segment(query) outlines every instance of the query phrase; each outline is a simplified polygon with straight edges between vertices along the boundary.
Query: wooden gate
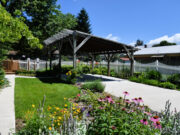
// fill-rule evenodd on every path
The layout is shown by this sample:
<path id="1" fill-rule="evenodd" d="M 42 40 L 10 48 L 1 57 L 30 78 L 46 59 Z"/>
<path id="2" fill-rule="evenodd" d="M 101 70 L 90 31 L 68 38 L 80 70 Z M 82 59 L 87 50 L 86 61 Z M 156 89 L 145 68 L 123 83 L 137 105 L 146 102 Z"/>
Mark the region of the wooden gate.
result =
<path id="1" fill-rule="evenodd" d="M 18 60 L 7 60 L 3 61 L 3 69 L 4 69 L 6 73 L 12 73 L 18 70 L 19 70 L 19 64 Z"/>

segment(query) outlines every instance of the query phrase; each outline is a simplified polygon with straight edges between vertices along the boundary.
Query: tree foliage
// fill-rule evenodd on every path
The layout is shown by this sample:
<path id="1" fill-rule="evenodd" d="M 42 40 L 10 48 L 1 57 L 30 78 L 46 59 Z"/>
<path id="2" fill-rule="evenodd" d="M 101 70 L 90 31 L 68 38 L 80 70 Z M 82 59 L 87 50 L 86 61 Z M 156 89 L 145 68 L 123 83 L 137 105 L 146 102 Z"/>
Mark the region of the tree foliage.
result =
<path id="1" fill-rule="evenodd" d="M 143 41 L 138 39 L 136 42 L 135 47 L 139 46 L 143 46 L 144 44 L 144 42 Z"/>
<path id="2" fill-rule="evenodd" d="M 27 41 L 30 46 L 30 47 L 34 48 L 39 47 L 37 48 L 42 48 L 42 46 L 39 42 L 39 39 L 34 37 L 33 35 L 26 24 L 23 22 L 21 17 L 17 18 L 12 17 L 11 14 L 6 11 L 5 8 L 4 9 L 0 3 L 0 64 L 6 51 L 12 44 L 16 43 L 20 42 L 19 41 L 22 37 L 26 38 Z"/>
<path id="3" fill-rule="evenodd" d="M 24 22 L 28 25 L 34 36 L 38 37 L 40 41 L 41 42 L 47 38 L 55 34 L 65 28 L 70 29 L 73 27 L 75 27 L 77 23 L 74 15 L 67 13 L 69 14 L 63 14 L 60 10 L 60 5 L 56 5 L 57 0 L 8 0 L 5 2 L 1 2 L 4 0 L 0 0 L 0 1 L 7 10 L 12 16 L 18 17 L 22 17 L 26 18 Z M 13 47 L 14 50 L 18 50 L 21 54 L 26 54 L 26 56 L 35 57 L 38 55 L 42 54 L 42 50 L 33 49 L 29 48 L 28 43 L 24 38 L 22 39 L 21 39 L 19 43 L 14 44 Z M 20 16 L 19 11 L 23 12 Z"/>
<path id="4" fill-rule="evenodd" d="M 77 17 L 77 26 L 74 28 L 77 30 L 88 33 L 91 33 L 91 27 L 88 14 L 84 8 L 80 11 L 80 12 Z"/>
<path id="5" fill-rule="evenodd" d="M 162 41 L 158 44 L 153 45 L 152 47 L 167 46 L 176 45 L 176 43 L 172 43 L 168 42 L 165 40 L 163 41 Z"/>

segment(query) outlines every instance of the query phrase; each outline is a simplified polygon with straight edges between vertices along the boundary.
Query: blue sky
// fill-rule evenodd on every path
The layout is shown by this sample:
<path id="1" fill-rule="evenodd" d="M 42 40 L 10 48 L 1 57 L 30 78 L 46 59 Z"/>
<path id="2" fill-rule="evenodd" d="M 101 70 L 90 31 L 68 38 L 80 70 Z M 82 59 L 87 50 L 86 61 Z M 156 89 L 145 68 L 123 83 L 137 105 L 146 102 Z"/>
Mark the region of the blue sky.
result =
<path id="1" fill-rule="evenodd" d="M 175 42 L 180 44 L 180 0 L 58 0 L 58 2 L 61 6 L 61 11 L 64 13 L 71 13 L 77 15 L 82 8 L 86 9 L 89 15 L 93 34 L 99 36 L 119 41 L 124 43 L 131 44 L 138 39 L 142 40 L 149 45 L 160 42 L 162 40 L 167 40 L 170 42 Z"/>

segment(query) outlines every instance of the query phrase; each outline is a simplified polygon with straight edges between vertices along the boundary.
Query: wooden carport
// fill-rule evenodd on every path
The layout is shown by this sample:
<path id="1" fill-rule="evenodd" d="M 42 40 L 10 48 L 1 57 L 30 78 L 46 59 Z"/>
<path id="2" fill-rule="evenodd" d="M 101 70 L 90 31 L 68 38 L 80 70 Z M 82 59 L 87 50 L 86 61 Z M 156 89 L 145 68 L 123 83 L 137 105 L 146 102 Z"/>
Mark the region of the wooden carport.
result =
<path id="1" fill-rule="evenodd" d="M 129 58 L 131 63 L 131 68 L 130 66 L 131 71 L 131 75 L 133 75 L 134 71 L 134 52 L 138 50 L 137 49 L 131 46 L 121 43 L 107 39 L 99 37 L 86 33 L 75 30 L 68 30 L 66 29 L 62 31 L 45 40 L 44 41 L 45 46 L 47 47 L 50 52 L 51 52 L 56 49 L 60 50 L 59 51 L 59 67 L 61 70 L 61 54 L 67 54 L 69 53 L 73 55 L 73 67 L 76 68 L 76 58 L 77 54 L 90 54 L 92 57 L 92 68 L 94 68 L 94 59 L 95 55 L 104 54 L 108 63 L 108 75 L 110 75 L 110 62 L 114 54 L 120 53 L 120 54 L 124 53 L 125 55 L 126 53 Z"/>

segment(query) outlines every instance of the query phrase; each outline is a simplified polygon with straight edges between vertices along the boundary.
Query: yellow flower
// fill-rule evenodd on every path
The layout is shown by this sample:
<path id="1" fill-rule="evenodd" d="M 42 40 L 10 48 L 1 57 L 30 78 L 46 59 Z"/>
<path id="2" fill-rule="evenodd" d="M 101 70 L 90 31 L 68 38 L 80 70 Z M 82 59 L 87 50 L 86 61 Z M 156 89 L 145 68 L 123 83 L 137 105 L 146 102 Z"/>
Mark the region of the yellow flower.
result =
<path id="1" fill-rule="evenodd" d="M 58 119 L 61 120 L 63 118 L 59 116 Z"/>
<path id="2" fill-rule="evenodd" d="M 58 127 L 59 126 L 62 124 L 58 123 Z"/>
<path id="3" fill-rule="evenodd" d="M 50 126 L 49 128 L 50 132 L 52 129 Z"/>
<path id="4" fill-rule="evenodd" d="M 56 110 L 60 110 L 60 108 L 58 107 L 56 107 Z"/>
<path id="5" fill-rule="evenodd" d="M 32 108 L 35 108 L 35 106 L 36 105 L 32 104 Z"/>
<path id="6" fill-rule="evenodd" d="M 64 100 L 68 99 L 64 97 Z"/>
<path id="7" fill-rule="evenodd" d="M 77 108 L 73 107 L 72 109 L 75 110 Z"/>
<path id="8" fill-rule="evenodd" d="M 66 74 L 68 77 L 68 72 Z"/>
<path id="9" fill-rule="evenodd" d="M 48 105 L 48 111 L 52 110 L 51 109 L 50 105 L 49 107 Z"/>
<path id="10" fill-rule="evenodd" d="M 54 127 L 54 124 L 51 125 Z"/>
<path id="11" fill-rule="evenodd" d="M 66 107 L 67 107 L 67 104 L 63 105 Z"/>

